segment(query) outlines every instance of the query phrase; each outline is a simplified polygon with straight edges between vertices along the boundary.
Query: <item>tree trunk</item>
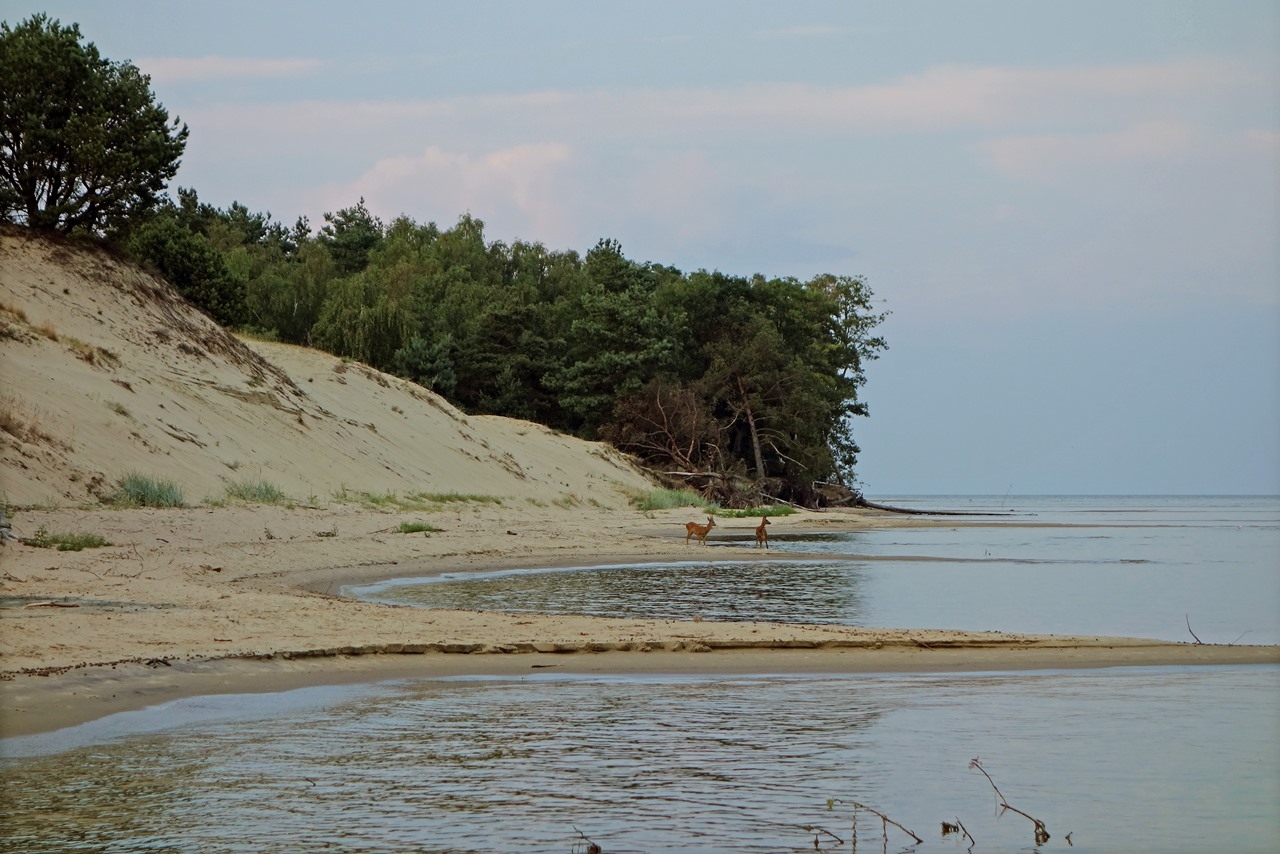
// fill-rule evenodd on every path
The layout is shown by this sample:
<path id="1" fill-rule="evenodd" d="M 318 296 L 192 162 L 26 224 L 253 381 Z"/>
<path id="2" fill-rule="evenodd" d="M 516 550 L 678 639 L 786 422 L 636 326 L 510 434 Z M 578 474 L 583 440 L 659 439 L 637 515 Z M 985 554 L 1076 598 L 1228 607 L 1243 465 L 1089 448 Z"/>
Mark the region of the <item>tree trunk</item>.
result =
<path id="1" fill-rule="evenodd" d="M 744 411 L 750 431 L 757 476 L 760 480 L 765 479 L 766 475 L 763 462 L 762 451 L 756 421 L 748 399 L 742 379 L 738 377 L 738 386 L 742 398 Z"/>

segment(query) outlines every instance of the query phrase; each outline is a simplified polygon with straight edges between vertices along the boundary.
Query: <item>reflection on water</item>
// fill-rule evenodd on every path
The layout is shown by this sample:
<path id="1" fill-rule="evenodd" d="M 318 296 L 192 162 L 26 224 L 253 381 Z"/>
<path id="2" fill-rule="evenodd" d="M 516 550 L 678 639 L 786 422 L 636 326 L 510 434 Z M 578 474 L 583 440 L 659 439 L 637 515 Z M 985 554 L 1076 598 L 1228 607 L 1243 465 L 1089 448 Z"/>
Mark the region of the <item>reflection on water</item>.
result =
<path id="1" fill-rule="evenodd" d="M 326 847 L 359 851 L 571 851 L 581 831 L 609 852 L 770 852 L 815 850 L 849 850 L 851 812 L 843 800 L 874 806 L 926 839 L 920 852 L 965 850 L 940 835 L 941 822 L 960 819 L 978 841 L 977 851 L 1031 850 L 1031 824 L 1013 813 L 997 818 L 992 788 L 968 763 L 979 756 L 1010 803 L 1046 822 L 1052 838 L 1046 848 L 1073 851 L 1272 851 L 1280 837 L 1280 726 L 1280 667 L 1130 669 L 1020 674 L 783 677 L 581 677 L 546 674 L 511 680 L 465 679 L 389 683 L 362 689 L 307 689 L 320 700 L 282 704 L 269 697 L 200 698 L 125 717 L 115 728 L 135 734 L 58 751 L 53 740 L 10 739 L 4 753 L 44 753 L 3 762 L 3 851 L 134 850 L 213 851 L 309 851 Z M 864 814 L 857 831 L 864 850 L 882 850 L 880 822 Z M 900 850 L 910 839 L 891 834 L 888 850 Z"/>
<path id="2" fill-rule="evenodd" d="M 568 569 L 506 571 L 389 582 L 343 591 L 364 598 L 423 607 L 602 616 L 624 616 L 660 619 L 702 619 L 722 621 L 766 621 L 855 624 L 862 612 L 858 569 L 841 562 L 803 561 L 799 562 L 718 562 L 608 566 Z"/>
<path id="3" fill-rule="evenodd" d="M 773 535 L 774 554 L 796 554 L 796 561 L 762 562 L 733 555 L 747 541 L 723 536 L 695 562 L 489 573 L 399 580 L 345 590 L 349 595 L 416 606 L 665 619 L 752 620 L 886 627 L 1145 637 L 1191 642 L 1188 623 L 1204 643 L 1280 644 L 1280 501 L 1270 498 L 1022 499 L 1018 500 L 1026 515 L 952 527 L 895 528 L 833 534 Z"/>

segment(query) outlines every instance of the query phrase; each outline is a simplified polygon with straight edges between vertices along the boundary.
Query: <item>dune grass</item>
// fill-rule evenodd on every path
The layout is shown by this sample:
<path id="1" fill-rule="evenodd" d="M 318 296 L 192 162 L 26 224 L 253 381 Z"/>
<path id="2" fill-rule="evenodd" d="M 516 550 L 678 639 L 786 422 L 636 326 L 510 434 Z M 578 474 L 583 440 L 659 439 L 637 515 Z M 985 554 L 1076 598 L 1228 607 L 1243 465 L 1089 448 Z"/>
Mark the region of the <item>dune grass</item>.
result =
<path id="1" fill-rule="evenodd" d="M 763 517 L 761 516 L 777 517 L 788 516 L 797 512 L 795 508 L 787 505 L 768 505 L 756 507 L 737 509 L 722 509 L 717 511 L 717 515 L 728 518 Z"/>
<path id="2" fill-rule="evenodd" d="M 33 535 L 22 540 L 26 545 L 38 548 L 51 548 L 61 551 L 80 551 L 86 548 L 97 548 L 109 546 L 112 544 L 99 534 L 86 532 L 51 533 L 42 525 Z"/>
<path id="3" fill-rule="evenodd" d="M 637 493 L 632 500 L 635 507 L 642 512 L 647 512 L 685 507 L 695 507 L 709 512 L 718 508 L 712 503 L 707 502 L 702 496 L 690 489 L 680 489 L 658 488 L 642 493 Z"/>
<path id="4" fill-rule="evenodd" d="M 427 523 L 418 521 L 407 521 L 402 523 L 395 529 L 399 533 L 405 534 L 418 533 L 423 533 L 429 535 L 443 530 Z"/>
<path id="5" fill-rule="evenodd" d="M 344 486 L 333 493 L 333 498 L 338 502 L 359 504 L 367 507 L 408 511 L 432 512 L 443 510 L 445 505 L 457 503 L 483 503 L 502 505 L 502 499 L 497 496 L 451 492 L 443 493 L 417 491 L 401 496 L 394 492 L 379 493 L 351 490 Z"/>
<path id="6" fill-rule="evenodd" d="M 290 499 L 275 485 L 263 480 L 242 480 L 228 483 L 225 488 L 228 497 L 251 503 L 268 504 L 281 504 L 288 503 Z"/>
<path id="7" fill-rule="evenodd" d="M 184 507 L 185 502 L 182 490 L 175 482 L 155 478 L 135 472 L 127 474 L 121 478 L 117 490 L 105 499 L 110 504 L 127 507 Z"/>

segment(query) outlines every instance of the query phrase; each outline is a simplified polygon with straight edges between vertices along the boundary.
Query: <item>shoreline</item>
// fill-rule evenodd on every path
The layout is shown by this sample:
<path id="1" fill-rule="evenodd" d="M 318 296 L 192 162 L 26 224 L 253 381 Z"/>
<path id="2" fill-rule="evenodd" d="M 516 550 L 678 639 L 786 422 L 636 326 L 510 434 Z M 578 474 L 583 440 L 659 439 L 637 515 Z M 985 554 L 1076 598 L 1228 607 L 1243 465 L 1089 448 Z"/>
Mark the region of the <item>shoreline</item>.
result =
<path id="1" fill-rule="evenodd" d="M 407 679 L 444 679 L 464 676 L 506 679 L 553 673 L 565 676 L 755 676 L 914 673 L 975 673 L 1178 666 L 1218 666 L 1280 664 L 1280 647 L 1181 644 L 1120 638 L 1095 639 L 1060 636 L 1020 636 L 1016 643 L 994 646 L 954 641 L 952 647 L 928 649 L 907 642 L 881 646 L 802 648 L 779 647 L 633 650 L 565 649 L 553 652 L 445 651 L 282 654 L 266 658 L 230 658 L 156 663 L 127 662 L 76 668 L 54 678 L 29 675 L 4 683 L 5 707 L 0 738 L 39 735 L 178 700 L 209 695 L 265 694 L 328 685 L 370 684 Z"/>
<path id="2" fill-rule="evenodd" d="M 686 546 L 681 532 L 688 510 L 642 514 L 617 508 L 477 507 L 431 517 L 448 529 L 419 538 L 390 533 L 401 520 L 423 515 L 340 505 L 328 508 L 270 507 L 191 508 L 180 510 L 60 510 L 22 513 L 24 523 L 103 531 L 116 547 L 65 553 L 14 545 L 4 546 L 3 592 L 11 604 L 0 613 L 0 737 L 47 732 L 176 699 L 207 694 L 258 693 L 317 685 L 470 675 L 508 678 L 548 671 L 570 674 L 732 674 L 1010 671 L 1101 667 L 1280 663 L 1280 646 L 1224 646 L 1125 638 L 747 622 L 727 623 L 428 610 L 363 602 L 334 595 L 345 586 L 452 572 L 693 560 L 796 560 L 797 553 L 762 553 L 746 541 L 755 519 L 723 519 L 714 546 Z M 905 519 L 867 512 L 839 511 L 774 518 L 774 533 L 887 527 L 984 525 L 985 521 Z"/>

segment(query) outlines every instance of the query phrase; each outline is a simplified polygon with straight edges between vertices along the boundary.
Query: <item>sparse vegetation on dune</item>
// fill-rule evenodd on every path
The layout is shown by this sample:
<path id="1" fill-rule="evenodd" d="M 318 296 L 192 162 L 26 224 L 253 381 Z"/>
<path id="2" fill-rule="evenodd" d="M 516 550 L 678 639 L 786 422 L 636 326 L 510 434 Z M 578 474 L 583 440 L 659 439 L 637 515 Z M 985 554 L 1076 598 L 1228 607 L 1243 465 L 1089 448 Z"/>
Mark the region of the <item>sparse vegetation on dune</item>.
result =
<path id="1" fill-rule="evenodd" d="M 504 501 L 498 496 L 475 494 L 466 494 L 455 492 L 411 492 L 401 496 L 394 492 L 377 493 L 350 489 L 344 486 L 333 493 L 333 499 L 338 502 L 356 504 L 369 507 L 411 511 L 439 511 L 446 505 L 458 503 L 469 503 L 501 505 Z"/>
<path id="2" fill-rule="evenodd" d="M 230 498 L 252 503 L 269 504 L 279 504 L 288 503 L 290 499 L 275 485 L 263 480 L 243 480 L 228 483 L 225 489 L 226 495 Z"/>
<path id="3" fill-rule="evenodd" d="M 51 548 L 60 551 L 80 551 L 86 548 L 97 548 L 109 546 L 112 544 L 99 534 L 87 532 L 52 533 L 42 526 L 30 537 L 23 539 L 25 545 L 38 548 Z"/>
<path id="4" fill-rule="evenodd" d="M 634 507 L 643 512 L 650 512 L 658 510 L 675 509 L 683 507 L 693 507 L 701 509 L 708 509 L 712 508 L 702 496 L 690 489 L 680 489 L 658 488 L 636 495 L 633 499 Z"/>
<path id="5" fill-rule="evenodd" d="M 401 523 L 395 530 L 399 533 L 405 534 L 418 533 L 423 533 L 428 534 L 441 532 L 441 529 L 428 523 L 417 521 L 407 521 Z"/>
<path id="6" fill-rule="evenodd" d="M 118 489 L 103 499 L 106 503 L 127 507 L 186 507 L 182 490 L 175 482 L 155 478 L 135 472 L 127 474 L 119 480 Z"/>

